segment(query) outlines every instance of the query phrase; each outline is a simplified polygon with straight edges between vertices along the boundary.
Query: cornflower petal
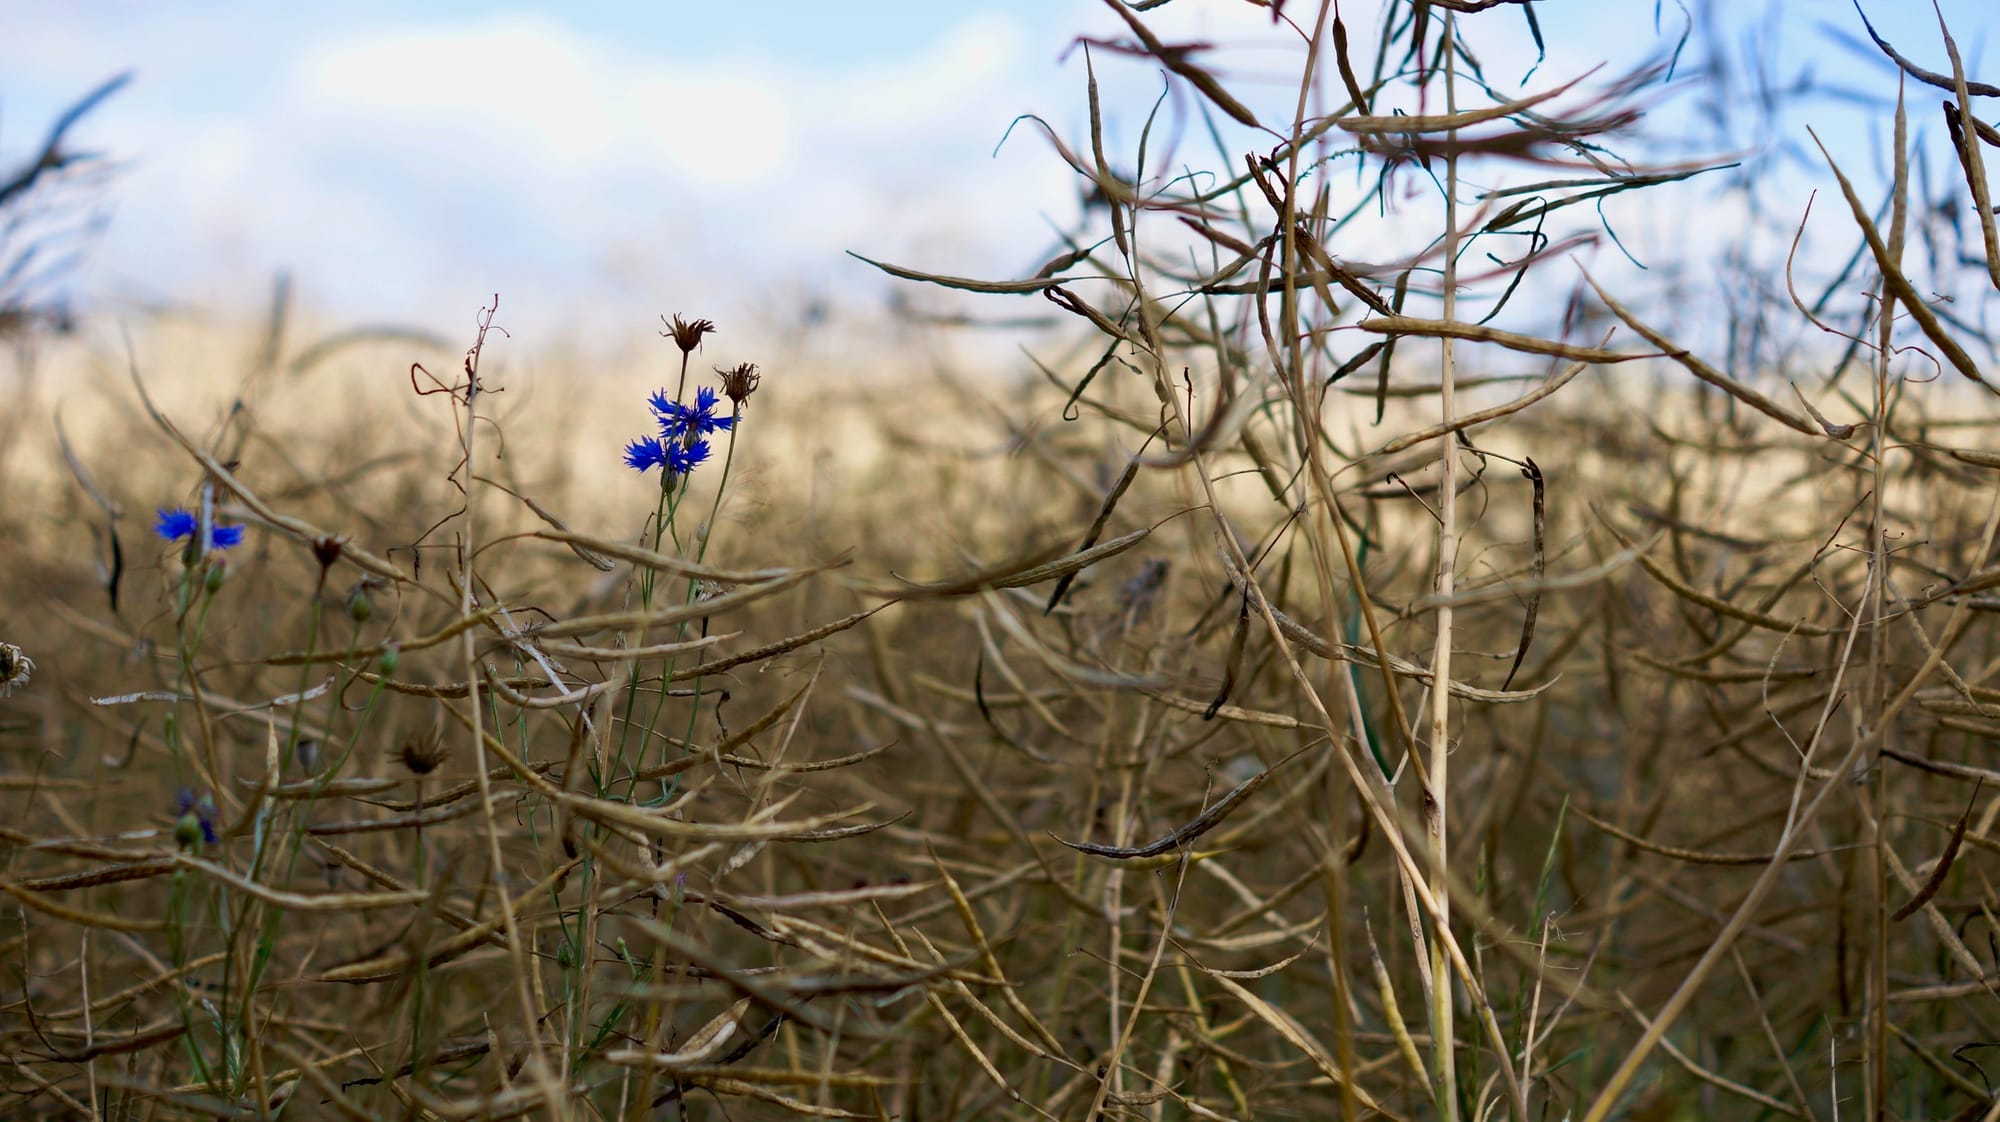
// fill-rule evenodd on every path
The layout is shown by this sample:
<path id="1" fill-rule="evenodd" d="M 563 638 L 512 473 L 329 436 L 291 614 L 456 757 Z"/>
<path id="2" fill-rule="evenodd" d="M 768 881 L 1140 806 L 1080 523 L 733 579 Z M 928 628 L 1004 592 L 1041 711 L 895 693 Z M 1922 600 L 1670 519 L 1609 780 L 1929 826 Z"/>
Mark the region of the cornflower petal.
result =
<path id="1" fill-rule="evenodd" d="M 175 541 L 192 538 L 199 529 L 199 518 L 185 508 L 158 509 L 155 533 L 164 540 Z M 211 527 L 208 541 L 208 549 L 226 549 L 239 545 L 243 538 L 244 527 L 215 525 Z"/>
<path id="2" fill-rule="evenodd" d="M 642 473 L 654 467 L 668 464 L 668 452 L 660 440 L 652 437 L 640 437 L 627 445 L 624 452 L 624 459 L 627 465 L 634 470 Z"/>
<path id="3" fill-rule="evenodd" d="M 697 439 L 690 443 L 675 441 L 668 444 L 666 448 L 666 458 L 667 470 L 675 474 L 682 475 L 688 474 L 697 466 L 708 459 L 711 450 L 707 441 Z"/>
<path id="4" fill-rule="evenodd" d="M 158 509 L 155 533 L 164 540 L 173 541 L 191 537 L 198 527 L 198 518 L 192 513 L 184 508 Z"/>
<path id="5" fill-rule="evenodd" d="M 684 437 L 691 433 L 698 437 L 732 429 L 735 422 L 735 417 L 717 417 L 716 412 L 720 399 L 719 393 L 712 387 L 701 387 L 692 406 L 680 402 L 654 403 L 660 419 L 661 437 L 668 440 Z"/>
<path id="6" fill-rule="evenodd" d="M 720 402 L 720 393 L 712 387 L 701 387 L 697 394 L 696 410 L 699 435 L 705 435 L 717 431 L 727 431 L 732 428 L 735 422 L 735 417 L 716 417 L 716 411 Z"/>
<path id="7" fill-rule="evenodd" d="M 658 413 L 661 438 L 670 441 L 684 437 L 692 428 L 698 431 L 699 413 L 692 408 L 676 401 L 667 409 Z"/>

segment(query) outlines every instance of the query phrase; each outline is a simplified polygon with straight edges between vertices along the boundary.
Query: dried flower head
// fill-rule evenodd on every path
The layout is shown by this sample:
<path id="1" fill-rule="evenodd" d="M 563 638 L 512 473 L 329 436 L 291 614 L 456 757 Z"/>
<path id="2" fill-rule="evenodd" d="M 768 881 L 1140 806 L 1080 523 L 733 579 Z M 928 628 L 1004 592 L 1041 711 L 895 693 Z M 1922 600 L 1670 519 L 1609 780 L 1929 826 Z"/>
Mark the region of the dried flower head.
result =
<path id="1" fill-rule="evenodd" d="M 155 533 L 166 541 L 192 540 L 200 529 L 200 518 L 185 508 L 162 508 L 157 511 Z M 242 541 L 244 530 L 241 526 L 212 525 L 209 529 L 208 539 L 201 553 L 234 547 Z"/>
<path id="2" fill-rule="evenodd" d="M 0 642 L 0 698 L 9 697 L 14 687 L 27 685 L 30 680 L 34 666 L 33 661 L 24 654 L 19 647 L 9 643 Z"/>
<path id="3" fill-rule="evenodd" d="M 677 314 L 669 321 L 662 320 L 668 323 L 668 331 L 662 332 L 663 336 L 670 337 L 684 354 L 690 353 L 699 347 L 704 335 L 716 331 L 716 324 L 706 319 L 697 319 L 691 322 L 685 320 Z"/>
<path id="4" fill-rule="evenodd" d="M 727 594 L 736 591 L 739 586 L 734 583 L 724 582 L 705 579 L 697 579 L 694 583 L 695 600 L 702 601 L 713 599 Z"/>
<path id="5" fill-rule="evenodd" d="M 411 730 L 403 735 L 397 751 L 397 758 L 412 774 L 420 776 L 426 775 L 437 769 L 449 755 L 449 749 L 442 737 L 434 731 Z"/>
<path id="6" fill-rule="evenodd" d="M 345 543 L 343 539 L 332 536 L 322 536 L 312 539 L 311 546 L 314 557 L 323 570 L 330 568 L 341 556 Z"/>
<path id="7" fill-rule="evenodd" d="M 728 370 L 716 369 L 722 380 L 722 392 L 739 409 L 757 388 L 761 380 L 760 373 L 755 363 L 744 363 Z"/>

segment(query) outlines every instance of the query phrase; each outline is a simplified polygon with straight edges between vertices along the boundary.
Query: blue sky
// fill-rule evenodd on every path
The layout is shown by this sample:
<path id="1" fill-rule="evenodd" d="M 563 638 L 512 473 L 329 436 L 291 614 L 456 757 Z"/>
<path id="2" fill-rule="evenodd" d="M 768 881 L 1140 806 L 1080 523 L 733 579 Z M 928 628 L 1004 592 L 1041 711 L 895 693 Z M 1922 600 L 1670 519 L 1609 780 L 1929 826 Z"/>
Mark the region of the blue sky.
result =
<path id="1" fill-rule="evenodd" d="M 753 318 L 817 298 L 842 306 L 879 306 L 885 284 L 842 253 L 847 249 L 947 272 L 1021 275 L 1039 265 L 1077 209 L 1077 182 L 1041 141 L 1023 132 L 993 153 L 1015 115 L 1039 112 L 1072 143 L 1083 135 L 1082 57 L 1064 51 L 1078 34 L 1115 35 L 1119 26 L 1100 0 L 803 2 L 520 5 L 470 2 L 291 5 L 237 2 L 42 4 L 0 0 L 0 153 L 18 156 L 64 103 L 112 72 L 132 68 L 137 77 L 78 133 L 125 164 L 102 200 L 111 219 L 74 286 L 86 308 L 165 304 L 231 312 L 259 306 L 274 271 L 289 268 L 306 303 L 337 320 L 391 320 L 456 331 L 491 292 L 502 292 L 514 331 L 547 340 L 647 326 L 658 312 Z M 1588 19 L 1559 18 L 1574 0 L 1542 3 L 1551 61 L 1527 83 L 1540 89 L 1604 61 L 1609 75 L 1661 49 L 1681 27 L 1674 0 L 1599 0 Z M 1224 48 L 1214 59 L 1260 105 L 1289 102 L 1279 68 L 1293 58 L 1263 12 L 1235 0 L 1181 0 L 1148 17 L 1169 39 L 1208 38 Z M 1845 0 L 1793 0 L 1761 31 L 1748 3 L 1727 5 L 1725 36 L 1742 48 L 1756 35 L 1791 68 L 1812 60 L 1822 81 L 1893 94 L 1893 77 L 1825 36 L 1822 24 L 1861 33 Z M 1113 140 L 1129 149 L 1160 82 L 1153 69 L 1099 57 Z M 1943 65 L 1929 5 L 1877 0 L 1869 7 L 1904 52 Z M 1533 62 L 1519 15 L 1498 12 L 1477 35 L 1495 72 L 1518 82 Z M 1959 0 L 1945 9 L 1975 71 L 1998 18 L 1982 3 Z M 1867 161 L 1869 129 L 1830 105 L 1813 111 L 1844 160 Z M 1720 246 L 1731 236 L 1726 214 L 1699 235 Z M 1372 3 L 1344 6 L 1356 27 L 1368 26 Z"/>

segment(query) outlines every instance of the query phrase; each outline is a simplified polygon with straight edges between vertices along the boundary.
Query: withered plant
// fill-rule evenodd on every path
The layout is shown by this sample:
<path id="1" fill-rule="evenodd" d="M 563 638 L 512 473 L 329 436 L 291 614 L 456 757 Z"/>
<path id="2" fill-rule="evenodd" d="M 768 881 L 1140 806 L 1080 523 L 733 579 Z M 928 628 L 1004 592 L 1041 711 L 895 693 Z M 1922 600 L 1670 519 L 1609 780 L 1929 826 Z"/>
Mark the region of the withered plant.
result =
<path id="1" fill-rule="evenodd" d="M 1995 1118 L 2000 939 L 1994 891 L 2000 502 L 1987 316 L 2000 275 L 1981 97 L 1949 33 L 1926 69 L 1914 30 L 1862 26 L 1851 45 L 1887 61 L 1884 175 L 1823 160 L 1824 203 L 1772 197 L 1781 175 L 1729 145 L 1662 156 L 1643 130 L 1674 96 L 1681 40 L 1663 33 L 1658 62 L 1618 76 L 1543 59 L 1528 89 L 1503 93 L 1482 37 L 1554 18 L 1558 6 L 1501 0 L 1249 4 L 1292 52 L 1281 95 L 1220 47 L 1163 33 L 1175 5 L 1106 3 L 1114 31 L 1075 42 L 1087 132 L 1019 121 L 1077 176 L 1080 216 L 1042 266 L 992 280 L 884 264 L 912 292 L 950 288 L 961 321 L 1013 300 L 1047 306 L 1018 383 L 847 379 L 782 368 L 749 332 L 674 315 L 615 421 L 591 415 L 582 373 L 539 382 L 488 304 L 462 354 L 382 331 L 288 350 L 281 317 L 207 429 L 168 399 L 190 359 L 148 332 L 79 364 L 116 370 L 130 413 L 0 446 L 0 491 L 20 518 L 0 552 L 0 894 L 0 1054 L 8 1113 L 116 1118 L 1504 1118 Z M 1668 261 L 1648 288 L 1599 283 L 1621 248 L 1605 199 L 1685 206 L 1694 188 L 1750 225 L 1719 271 Z M 1168 75 L 1129 152 L 1117 150 L 1112 69 Z M 1731 71 L 1715 62 L 1703 95 L 1719 141 L 1733 139 Z M 1925 120 L 1954 154 L 1948 169 L 1916 156 Z M 1690 49 L 1719 51 L 1708 8 L 1696 10 Z"/>

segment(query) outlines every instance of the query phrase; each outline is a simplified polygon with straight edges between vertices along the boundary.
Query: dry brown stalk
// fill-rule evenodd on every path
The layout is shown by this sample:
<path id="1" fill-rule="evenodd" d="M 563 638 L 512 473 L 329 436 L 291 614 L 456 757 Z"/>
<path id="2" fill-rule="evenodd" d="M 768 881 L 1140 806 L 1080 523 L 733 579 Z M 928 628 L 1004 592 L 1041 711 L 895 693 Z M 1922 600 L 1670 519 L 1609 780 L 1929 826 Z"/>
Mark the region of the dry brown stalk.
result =
<path id="1" fill-rule="evenodd" d="M 1212 43 L 1176 37 L 1179 3 L 1115 2 L 1070 55 L 1080 103 L 1074 127 L 1023 117 L 1047 144 L 1033 155 L 1074 179 L 1058 229 L 1000 280 L 878 266 L 956 303 L 911 298 L 914 327 L 839 370 L 818 321 L 778 356 L 756 332 L 675 313 L 646 365 L 591 373 L 629 383 L 615 428 L 595 392 L 500 358 L 424 354 L 426 334 L 337 330 L 300 348 L 280 299 L 253 339 L 162 311 L 133 329 L 130 390 L 72 397 L 97 371 L 81 341 L 35 340 L 0 418 L 0 1112 L 487 1119 L 721 1113 L 746 1118 L 1254 1118 L 1276 1113 L 1529 1121 L 1734 1112 L 1978 1117 L 1993 1111 L 1972 1050 L 1999 983 L 1988 955 L 2000 803 L 1984 793 L 2000 731 L 1992 412 L 1982 404 L 1996 270 L 1985 147 L 2000 142 L 1948 31 L 1933 72 L 1876 43 L 1899 71 L 1940 91 L 1947 127 L 1924 150 L 1880 75 L 1857 72 L 1854 104 L 1876 94 L 1895 155 L 1880 170 L 1822 128 L 1831 172 L 1746 153 L 1734 163 L 1663 150 L 1635 121 L 1665 76 L 1566 69 L 1537 90 L 1496 62 L 1488 32 L 1559 18 L 1553 7 L 1488 1 L 1225 5 Z M 706 389 L 713 460 L 690 473 L 618 468 L 599 431 L 629 433 L 634 403 L 661 386 L 649 420 L 683 417 Z M 1034 331 L 1019 381 L 959 371 L 917 331 Z M 1681 63 L 1733 82 L 1744 76 L 1720 8 L 1697 12 Z M 236 546 L 150 538 L 140 516 L 159 502 L 185 502 Z M 1755 134 L 1796 146 L 1792 109 L 1820 95 L 1775 71 Z M 202 349 L 255 354 L 254 370 L 195 386 Z M 1710 97 L 1716 151 L 1734 151 L 1747 99 Z M 1818 173 L 1847 201 L 1807 222 L 1805 180 Z M 1727 241 L 1721 260 L 1689 256 L 1699 242 Z"/>

